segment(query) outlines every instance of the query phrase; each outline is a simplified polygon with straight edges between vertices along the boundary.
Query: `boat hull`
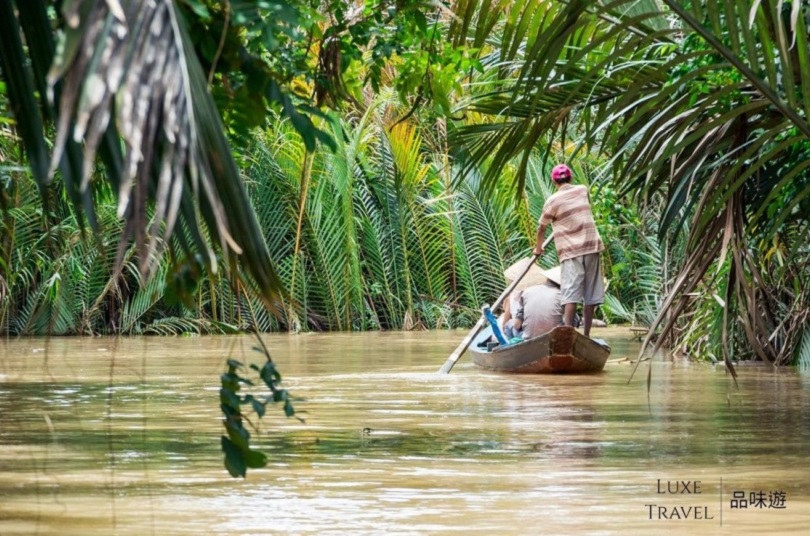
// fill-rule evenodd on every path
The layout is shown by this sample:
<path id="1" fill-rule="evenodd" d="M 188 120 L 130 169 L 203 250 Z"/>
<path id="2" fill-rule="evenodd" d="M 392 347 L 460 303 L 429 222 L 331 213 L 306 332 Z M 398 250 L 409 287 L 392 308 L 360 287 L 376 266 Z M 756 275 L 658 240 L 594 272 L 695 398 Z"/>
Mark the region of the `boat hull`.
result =
<path id="1" fill-rule="evenodd" d="M 492 331 L 488 328 L 482 331 L 473 342 L 470 347 L 473 363 L 484 369 L 502 372 L 529 374 L 575 373 L 597 372 L 603 370 L 611 349 L 579 333 L 574 328 L 562 326 L 547 333 L 529 340 L 488 351 L 476 345 L 490 338 Z"/>

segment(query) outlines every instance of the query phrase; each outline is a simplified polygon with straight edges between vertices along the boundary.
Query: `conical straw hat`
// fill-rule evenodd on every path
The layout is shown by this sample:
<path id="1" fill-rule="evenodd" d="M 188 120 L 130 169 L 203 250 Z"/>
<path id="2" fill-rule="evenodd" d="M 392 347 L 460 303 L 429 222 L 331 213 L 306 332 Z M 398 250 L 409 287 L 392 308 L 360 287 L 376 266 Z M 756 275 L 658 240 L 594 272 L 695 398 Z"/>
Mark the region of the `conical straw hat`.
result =
<path id="1" fill-rule="evenodd" d="M 542 268 L 538 265 L 534 263 L 527 273 L 516 287 L 515 290 L 519 290 L 527 288 L 531 286 L 543 284 L 546 282 L 546 276 L 544 276 Z M 504 271 L 504 276 L 509 283 L 515 280 L 523 271 L 528 263 L 532 262 L 532 258 L 526 258 L 516 262 Z"/>
<path id="2" fill-rule="evenodd" d="M 527 273 L 516 287 L 515 290 L 521 290 L 532 286 L 544 284 L 549 280 L 561 286 L 561 270 L 560 266 L 556 266 L 549 269 L 545 270 L 535 263 L 532 266 Z M 504 276 L 510 283 L 516 279 L 525 268 L 527 263 L 531 262 L 531 258 L 525 258 L 515 263 L 504 271 Z"/>
<path id="3" fill-rule="evenodd" d="M 561 286 L 561 280 L 562 282 L 561 273 L 561 267 L 558 265 L 553 267 L 546 270 L 542 271 L 542 274 L 549 280 L 555 283 L 559 286 Z"/>

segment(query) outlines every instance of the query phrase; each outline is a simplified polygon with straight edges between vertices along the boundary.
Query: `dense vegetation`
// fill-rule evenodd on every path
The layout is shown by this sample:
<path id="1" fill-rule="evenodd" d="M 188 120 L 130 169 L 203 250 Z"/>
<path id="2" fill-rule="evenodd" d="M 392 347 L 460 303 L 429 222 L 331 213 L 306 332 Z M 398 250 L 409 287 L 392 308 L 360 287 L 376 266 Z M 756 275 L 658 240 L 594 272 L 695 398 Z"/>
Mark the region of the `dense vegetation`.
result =
<path id="1" fill-rule="evenodd" d="M 151 15 L 164 41 L 138 41 L 119 31 L 133 13 L 143 14 L 141 2 L 64 2 L 65 15 L 46 1 L 3 1 L 0 104 L 4 119 L 0 143 L 3 233 L 0 242 L 0 319 L 5 333 L 174 333 L 242 330 L 401 329 L 467 326 L 475 320 L 478 306 L 500 292 L 503 268 L 530 252 L 534 223 L 549 189 L 547 170 L 558 159 L 572 162 L 580 180 L 591 184 L 598 223 L 609 249 L 605 262 L 611 293 L 602 314 L 652 326 L 651 337 L 696 357 L 712 359 L 755 358 L 781 364 L 810 359 L 808 247 L 810 100 L 809 10 L 798 2 L 569 1 L 461 2 L 446 6 L 417 2 L 221 2 L 194 0 L 157 2 Z M 119 39 L 116 50 L 172 50 L 164 72 L 186 73 L 163 84 L 147 62 L 127 64 L 139 76 L 110 83 L 117 56 L 75 54 L 77 49 L 104 50 L 106 39 Z M 127 116 L 126 99 L 142 97 L 145 84 L 166 89 L 149 93 L 156 116 Z M 44 37 L 43 21 L 67 30 L 67 53 Z M 59 69 L 44 77 L 55 53 Z"/>
<path id="2" fill-rule="evenodd" d="M 420 127 L 404 122 L 390 129 L 385 119 L 396 116 L 398 105 L 390 96 L 376 97 L 363 116 L 352 122 L 334 124 L 337 149 L 320 149 L 307 158 L 304 140 L 283 120 L 257 133 L 246 153 L 245 182 L 275 266 L 289 294 L 271 311 L 227 277 L 210 277 L 194 288 L 192 272 L 205 269 L 199 263 L 175 263 L 169 255 L 158 264 L 154 277 L 142 284 L 133 248 L 127 250 L 121 276 L 112 285 L 116 248 L 122 231 L 112 192 L 99 192 L 97 206 L 101 240 L 83 240 L 81 229 L 65 201 L 55 199 L 49 228 L 44 228 L 34 183 L 20 166 L 11 190 L 14 207 L 5 217 L 7 258 L 15 269 L 6 283 L 9 297 L 0 312 L 6 332 L 18 334 L 62 334 L 224 332 L 250 328 L 255 320 L 260 330 L 447 328 L 474 324 L 481 302 L 501 292 L 505 267 L 530 253 L 536 220 L 551 186 L 540 157 L 533 158 L 526 195 L 517 203 L 507 189 L 513 178 L 506 172 L 496 193 L 483 194 L 473 181 L 452 188 L 445 155 L 434 149 L 442 141 L 422 136 Z M 596 214 L 610 251 L 605 263 L 611 274 L 611 313 L 627 316 L 622 304 L 637 304 L 646 295 L 655 296 L 660 283 L 654 261 L 657 251 L 651 238 L 645 246 L 640 218 L 620 203 L 610 187 L 594 188 Z M 555 260 L 551 251 L 543 263 L 549 265 Z M 581 167 L 582 177 L 587 177 L 588 167 Z"/>

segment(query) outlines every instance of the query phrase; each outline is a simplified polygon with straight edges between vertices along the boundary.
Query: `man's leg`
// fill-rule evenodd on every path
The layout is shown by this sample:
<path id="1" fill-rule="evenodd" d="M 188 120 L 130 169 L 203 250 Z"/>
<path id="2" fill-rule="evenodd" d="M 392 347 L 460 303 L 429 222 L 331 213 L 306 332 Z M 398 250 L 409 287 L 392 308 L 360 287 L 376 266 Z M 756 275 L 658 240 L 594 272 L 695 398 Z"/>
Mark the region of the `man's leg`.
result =
<path id="1" fill-rule="evenodd" d="M 590 330 L 595 309 L 596 305 L 584 305 L 583 310 L 583 332 L 586 337 L 589 337 Z"/>
<path id="2" fill-rule="evenodd" d="M 579 256 L 575 258 L 561 261 L 561 281 L 560 300 L 563 307 L 563 322 L 565 326 L 576 327 L 574 322 L 577 304 L 583 302 L 583 287 L 584 267 Z"/>
<path id="3" fill-rule="evenodd" d="M 564 310 L 563 321 L 565 326 L 574 327 L 574 319 L 576 311 L 577 303 L 568 303 L 564 305 Z"/>
<path id="4" fill-rule="evenodd" d="M 600 254 L 597 253 L 583 256 L 583 263 L 585 268 L 584 283 L 583 331 L 585 336 L 589 336 L 595 309 L 597 305 L 603 303 L 605 292 L 602 279 L 600 258 Z"/>

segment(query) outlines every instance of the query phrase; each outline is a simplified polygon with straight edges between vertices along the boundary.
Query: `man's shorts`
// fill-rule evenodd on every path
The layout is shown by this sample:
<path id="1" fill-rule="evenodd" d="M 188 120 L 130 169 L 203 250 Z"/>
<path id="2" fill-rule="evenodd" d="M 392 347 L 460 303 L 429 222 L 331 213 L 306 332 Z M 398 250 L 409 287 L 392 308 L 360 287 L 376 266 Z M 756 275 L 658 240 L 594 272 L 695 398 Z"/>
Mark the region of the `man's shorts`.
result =
<path id="1" fill-rule="evenodd" d="M 561 264 L 561 304 L 576 303 L 582 303 L 586 305 L 595 305 L 603 303 L 605 294 L 600 265 L 600 253 L 593 253 L 565 260 Z"/>

